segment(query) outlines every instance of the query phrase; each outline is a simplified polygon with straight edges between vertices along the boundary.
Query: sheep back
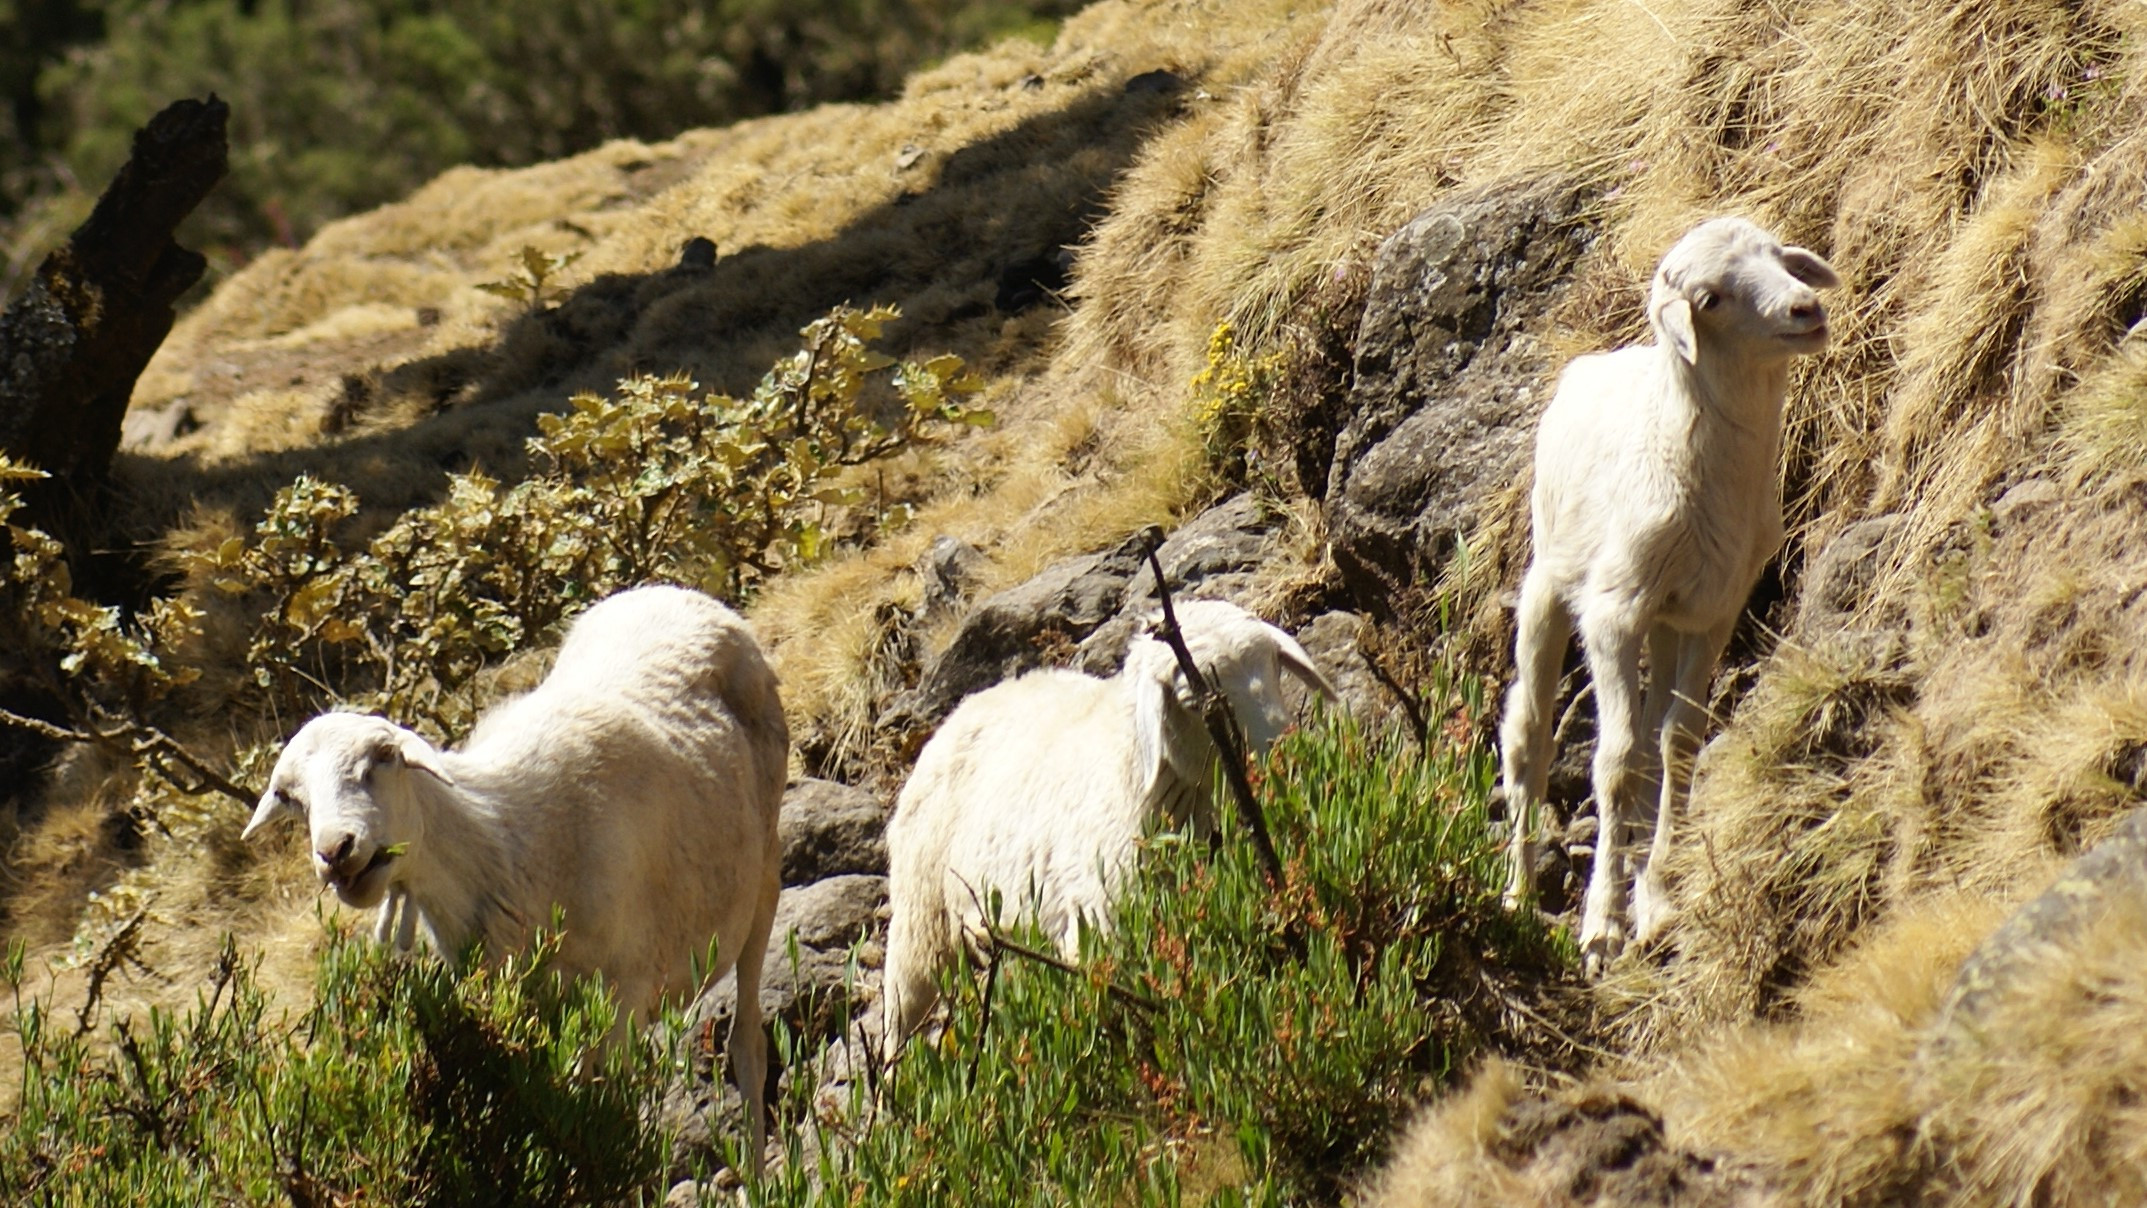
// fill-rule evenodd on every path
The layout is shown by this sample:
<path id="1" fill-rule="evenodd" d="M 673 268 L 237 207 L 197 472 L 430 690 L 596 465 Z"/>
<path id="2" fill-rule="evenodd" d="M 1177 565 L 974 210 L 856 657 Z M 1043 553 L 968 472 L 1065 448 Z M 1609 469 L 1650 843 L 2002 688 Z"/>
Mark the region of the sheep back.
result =
<path id="1" fill-rule="evenodd" d="M 956 920 L 961 928 L 980 931 L 994 889 L 1000 894 L 1003 917 L 1016 917 L 1032 905 L 1044 930 L 1063 945 L 1077 934 L 1076 921 L 1084 912 L 1097 920 L 1141 828 L 1155 773 L 1154 748 L 1142 759 L 1124 679 L 1101 680 L 1067 670 L 1041 670 L 974 695 L 959 706 L 927 744 L 900 795 L 889 826 L 890 892 L 925 947 L 943 959 L 952 957 Z"/>
<path id="2" fill-rule="evenodd" d="M 532 692 L 495 708 L 482 719 L 462 751 L 445 756 L 456 784 L 493 809 L 502 867 L 478 935 L 493 952 L 514 949 L 558 906 L 566 922 L 557 964 L 568 974 L 601 969 L 619 985 L 622 1009 L 692 988 L 692 961 L 717 937 L 717 976 L 736 961 L 779 861 L 778 814 L 787 774 L 788 733 L 774 676 L 742 618 L 709 597 L 679 588 L 653 587 L 622 593 L 594 606 L 570 628 L 550 676 Z M 450 953 L 467 937 L 438 933 L 435 938 Z M 425 885 L 412 884 L 412 898 L 426 907 Z"/>

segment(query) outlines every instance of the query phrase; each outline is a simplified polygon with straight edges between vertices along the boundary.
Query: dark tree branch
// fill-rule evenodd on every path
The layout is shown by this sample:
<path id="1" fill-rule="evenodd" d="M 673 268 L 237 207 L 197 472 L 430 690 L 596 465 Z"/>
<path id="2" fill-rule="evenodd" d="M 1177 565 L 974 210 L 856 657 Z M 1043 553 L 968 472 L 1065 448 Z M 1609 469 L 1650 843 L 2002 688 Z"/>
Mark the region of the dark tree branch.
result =
<path id="1" fill-rule="evenodd" d="M 1219 753 L 1219 760 L 1243 821 L 1273 885 L 1280 887 L 1284 880 L 1283 868 L 1247 774 L 1246 744 L 1227 697 L 1207 683 L 1185 644 L 1179 628 L 1157 552 L 1163 540 L 1160 528 L 1152 525 L 1141 534 L 1144 552 L 1153 573 L 1163 616 L 1155 635 L 1172 648 L 1189 687 L 1201 705 L 1201 717 Z"/>

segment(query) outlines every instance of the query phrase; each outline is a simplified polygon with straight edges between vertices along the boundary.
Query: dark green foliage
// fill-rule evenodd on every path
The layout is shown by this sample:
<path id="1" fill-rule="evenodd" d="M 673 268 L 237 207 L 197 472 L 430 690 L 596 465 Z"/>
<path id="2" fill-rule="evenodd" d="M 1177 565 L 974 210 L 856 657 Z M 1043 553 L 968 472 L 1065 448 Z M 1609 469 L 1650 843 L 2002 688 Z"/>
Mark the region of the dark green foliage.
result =
<path id="1" fill-rule="evenodd" d="M 787 1173 L 769 1203 L 813 1204 L 812 1181 L 844 1187 L 854 1202 L 911 1204 L 1220 1203 L 1337 1203 L 1346 1179 L 1366 1169 L 1405 1111 L 1425 1092 L 1445 1084 L 1484 1042 L 1488 1017 L 1470 1005 L 1554 977 L 1570 958 L 1554 935 L 1500 907 L 1501 863 L 1484 815 L 1493 769 L 1481 745 L 1464 737 L 1426 755 L 1396 736 L 1371 737 L 1343 719 L 1285 740 L 1264 767 L 1262 794 L 1288 872 L 1279 893 L 1268 882 L 1249 845 L 1226 835 L 1220 847 L 1172 835 L 1156 838 L 1111 937 L 1094 936 L 1077 975 L 1000 950 L 995 972 L 951 978 L 952 1018 L 939 1043 L 914 1042 L 890 1077 L 874 1123 L 851 1151 L 825 1146 L 817 1170 Z M 1465 737 L 1482 707 L 1479 685 L 1450 686 L 1435 706 Z"/>
<path id="2" fill-rule="evenodd" d="M 661 140 L 688 129 L 824 102 L 890 96 L 909 72 L 938 56 L 1011 33 L 1048 33 L 1054 20 L 1081 7 L 1071 0 L 438 0 L 0 0 L 0 88 L 7 89 L 25 138 L 19 151 L 0 152 L 0 219 L 43 190 L 65 186 L 94 192 L 124 158 L 132 131 L 170 100 L 215 91 L 231 104 L 232 175 L 191 226 L 188 241 L 249 253 L 269 243 L 304 239 L 328 219 L 386 203 L 456 163 L 509 167 L 558 158 L 620 136 Z M 47 156 L 65 170 L 36 181 L 22 174 Z"/>
<path id="3" fill-rule="evenodd" d="M 395 958 L 369 943 L 337 935 L 321 960 L 316 1004 L 296 1018 L 271 1012 L 249 966 L 228 948 L 197 1007 L 180 1015 L 156 1011 L 135 1024 L 113 1020 L 88 1037 L 46 1003 L 18 1001 L 14 1026 L 24 1059 L 18 1114 L 0 1134 L 0 1184 L 11 1202 L 67 1204 L 364 1203 L 417 1205 L 618 1204 L 659 1181 L 667 1151 L 642 1121 L 666 1064 L 641 1042 L 600 1046 L 615 1017 L 610 1001 L 592 981 L 561 986 L 535 956 L 461 978 L 437 961 Z"/>

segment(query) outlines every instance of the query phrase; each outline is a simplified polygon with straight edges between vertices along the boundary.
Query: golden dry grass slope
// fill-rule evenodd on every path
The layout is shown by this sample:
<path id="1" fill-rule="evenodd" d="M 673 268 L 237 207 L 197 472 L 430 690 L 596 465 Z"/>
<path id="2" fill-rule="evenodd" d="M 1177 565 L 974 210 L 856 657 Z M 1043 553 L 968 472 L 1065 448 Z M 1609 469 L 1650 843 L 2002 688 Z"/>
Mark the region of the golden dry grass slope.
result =
<path id="1" fill-rule="evenodd" d="M 822 109 L 511 172 L 460 171 L 241 272 L 184 321 L 139 387 L 137 410 L 185 406 L 200 429 L 128 463 L 140 528 L 195 542 L 227 530 L 300 467 L 347 481 L 383 510 L 426 497 L 447 465 L 511 469 L 532 414 L 631 370 L 679 368 L 735 389 L 789 348 L 797 326 L 834 301 L 895 301 L 909 311 L 901 342 L 968 355 L 988 373 L 1002 426 L 904 467 L 919 523 L 885 543 L 774 587 L 755 606 L 805 730 L 861 745 L 875 706 L 876 609 L 917 591 L 904 569 L 942 531 L 984 547 L 995 583 L 1184 509 L 1205 491 L 1186 410 L 1189 382 L 1219 321 L 1255 351 L 1301 347 L 1306 316 L 1359 281 L 1379 240 L 1449 189 L 1546 174 L 1584 177 L 1600 189 L 1599 232 L 1546 340 L 1576 350 L 1637 334 L 1639 291 L 1658 252 L 1700 215 L 1743 212 L 1826 254 L 1843 275 L 1833 350 L 1799 373 L 1785 458 L 1792 515 L 1778 640 L 1744 673 L 1721 739 L 1707 757 L 1673 875 L 1682 915 L 1664 947 L 1625 964 L 1601 992 L 1617 1057 L 1597 1073 L 1657 1109 L 1673 1142 L 1749 1163 L 1761 1195 L 1797 1202 L 2102 1203 L 2138 1182 L 2137 1102 L 2147 1077 L 2137 925 L 2101 927 L 2020 1016 L 2020 1059 L 1987 1078 L 1935 1082 L 1915 1054 L 1959 962 L 2005 913 L 2139 802 L 2147 772 L 2147 134 L 2147 6 L 2132 0 L 1836 0 L 1790 7 L 1749 0 L 1343 0 L 1335 5 L 1106 0 L 1068 23 L 1052 48 L 1013 43 L 927 71 L 887 105 Z M 1391 1202 L 1445 1202 L 1513 1084 L 1500 1082 L 1435 1118 L 1415 1141 L 1423 1181 Z M 579 254 L 556 311 L 534 319 L 479 291 L 522 245 Z M 1065 243 L 1078 245 L 1068 304 L 1005 317 L 991 305 L 1000 273 Z M 1504 641 L 1496 581 L 1457 584 L 1480 651 Z M 1515 567 L 1522 526 L 1511 506 L 1479 538 L 1481 566 Z M 700 234 L 723 251 L 713 270 L 672 270 L 682 240 Z"/>

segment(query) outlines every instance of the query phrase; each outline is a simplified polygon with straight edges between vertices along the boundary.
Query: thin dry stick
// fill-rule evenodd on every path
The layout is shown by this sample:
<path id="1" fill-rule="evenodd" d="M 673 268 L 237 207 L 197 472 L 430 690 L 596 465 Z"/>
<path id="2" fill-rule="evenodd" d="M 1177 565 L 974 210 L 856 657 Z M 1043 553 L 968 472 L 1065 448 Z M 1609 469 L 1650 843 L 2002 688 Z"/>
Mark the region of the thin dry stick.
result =
<path id="1" fill-rule="evenodd" d="M 1360 657 L 1376 679 L 1394 696 L 1408 719 L 1418 746 L 1422 748 L 1428 747 L 1431 730 L 1429 721 L 1415 695 L 1407 690 L 1376 655 L 1371 645 L 1363 640 L 1364 630 L 1370 629 L 1370 622 L 1365 622 L 1357 644 Z"/>
<path id="2" fill-rule="evenodd" d="M 998 928 L 987 925 L 987 942 L 994 950 L 1001 950 L 1076 977 L 1090 978 L 1090 972 L 1081 967 L 1008 938 Z M 1150 1012 L 1161 1011 L 1162 1005 L 1156 1000 L 1105 978 L 1100 984 L 1105 991 L 1128 1005 Z"/>
<path id="3" fill-rule="evenodd" d="M 94 744 L 125 752 L 140 761 L 146 768 L 191 796 L 214 790 L 252 809 L 260 796 L 216 772 L 204 759 L 195 755 L 175 739 L 154 726 L 124 719 L 108 730 L 93 731 L 66 727 L 0 708 L 0 724 L 23 729 L 55 741 Z M 175 764 L 188 775 L 181 776 L 170 764 Z"/>
<path id="4" fill-rule="evenodd" d="M 1250 832 L 1272 886 L 1280 886 L 1284 880 L 1283 868 L 1246 772 L 1245 746 L 1228 700 L 1206 682 L 1184 642 L 1157 554 L 1162 538 L 1160 527 L 1150 526 L 1142 533 L 1144 551 L 1153 574 L 1163 616 L 1155 635 L 1171 647 L 1192 692 L 1200 702 L 1203 721 L 1220 754 L 1220 760 L 1242 820 Z"/>

